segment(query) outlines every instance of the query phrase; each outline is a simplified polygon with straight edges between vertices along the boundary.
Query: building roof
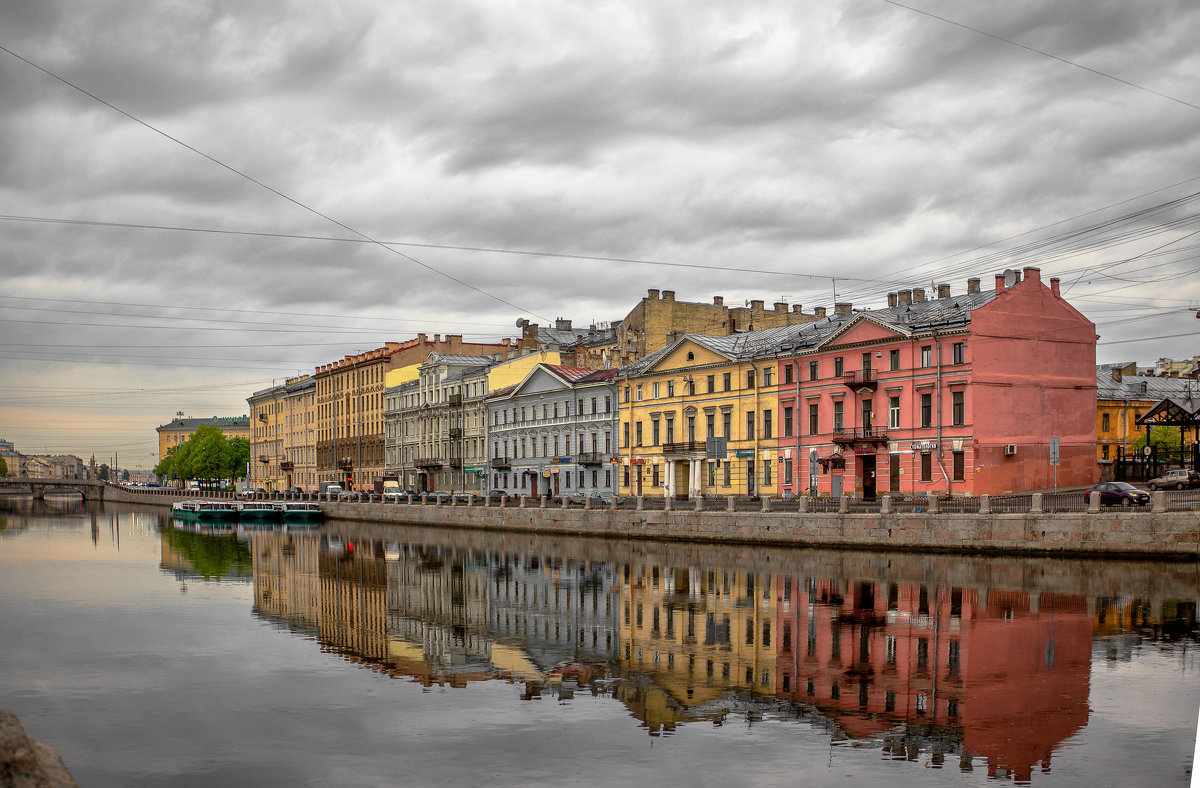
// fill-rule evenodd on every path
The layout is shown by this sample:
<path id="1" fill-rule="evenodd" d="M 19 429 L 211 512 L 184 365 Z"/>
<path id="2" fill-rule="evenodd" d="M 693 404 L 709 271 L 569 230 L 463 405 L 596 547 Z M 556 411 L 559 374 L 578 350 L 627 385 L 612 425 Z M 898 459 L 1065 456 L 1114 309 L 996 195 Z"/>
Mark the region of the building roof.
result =
<path id="1" fill-rule="evenodd" d="M 251 424 L 251 418 L 247 415 L 235 417 L 182 418 L 176 418 L 167 424 L 157 427 L 156 431 L 171 430 L 195 430 L 201 426 L 210 425 L 216 426 L 221 428 L 250 430 Z"/>
<path id="2" fill-rule="evenodd" d="M 586 328 L 581 327 L 577 328 L 563 329 L 539 326 L 537 332 L 537 341 L 542 344 L 555 344 L 561 347 L 568 347 L 576 345 L 587 347 L 611 344 L 616 341 L 617 331 L 614 327 L 600 328 L 593 325 Z"/>
<path id="3" fill-rule="evenodd" d="M 1097 366 L 1097 400 L 1114 400 L 1159 401 L 1168 399 L 1191 412 L 1196 412 L 1200 407 L 1200 381 L 1190 379 L 1139 375 L 1125 376 L 1119 382 L 1113 379 L 1110 365 Z"/>

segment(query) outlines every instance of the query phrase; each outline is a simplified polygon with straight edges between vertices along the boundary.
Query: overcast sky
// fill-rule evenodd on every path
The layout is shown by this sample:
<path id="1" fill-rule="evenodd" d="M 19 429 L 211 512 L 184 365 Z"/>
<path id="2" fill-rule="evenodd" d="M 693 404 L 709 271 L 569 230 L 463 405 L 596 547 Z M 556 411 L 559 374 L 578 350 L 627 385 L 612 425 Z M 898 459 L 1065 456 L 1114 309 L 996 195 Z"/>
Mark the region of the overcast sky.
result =
<path id="1" fill-rule="evenodd" d="M 676 289 L 679 300 L 787 300 L 810 308 L 843 300 L 865 308 L 883 306 L 889 290 L 946 282 L 961 293 L 967 278 L 1032 264 L 1061 279 L 1069 300 L 1099 326 L 1099 362 L 1200 354 L 1200 275 L 1200 141 L 1200 7 L 1192 0 L 1017 0 L 1003 3 L 920 0 L 908 8 L 884 1 L 695 3 L 273 2 L 156 3 L 6 0 L 0 9 L 0 226 L 0 434 L 25 452 L 65 452 L 147 468 L 157 459 L 155 429 L 181 410 L 191 416 L 242 415 L 250 392 L 323 363 L 422 331 L 495 338 L 514 334 L 516 320 L 619 321 L 649 288 Z"/>

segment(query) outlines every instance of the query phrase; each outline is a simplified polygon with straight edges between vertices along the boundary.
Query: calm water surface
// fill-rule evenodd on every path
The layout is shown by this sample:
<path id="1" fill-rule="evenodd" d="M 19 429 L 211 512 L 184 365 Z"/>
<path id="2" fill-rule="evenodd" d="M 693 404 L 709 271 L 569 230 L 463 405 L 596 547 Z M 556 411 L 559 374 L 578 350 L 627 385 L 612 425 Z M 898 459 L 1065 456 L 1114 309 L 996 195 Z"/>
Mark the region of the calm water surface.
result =
<path id="1" fill-rule="evenodd" d="M 1188 785 L 1200 700 L 1196 613 L 1200 584 L 1195 564 L 970 559 L 902 554 L 761 549 L 553 538 L 375 525 L 330 524 L 316 529 L 213 529 L 175 523 L 156 509 L 88 507 L 70 500 L 0 499 L 0 706 L 17 712 L 30 734 L 57 748 L 81 785 L 643 785 L 658 781 L 684 785 Z"/>

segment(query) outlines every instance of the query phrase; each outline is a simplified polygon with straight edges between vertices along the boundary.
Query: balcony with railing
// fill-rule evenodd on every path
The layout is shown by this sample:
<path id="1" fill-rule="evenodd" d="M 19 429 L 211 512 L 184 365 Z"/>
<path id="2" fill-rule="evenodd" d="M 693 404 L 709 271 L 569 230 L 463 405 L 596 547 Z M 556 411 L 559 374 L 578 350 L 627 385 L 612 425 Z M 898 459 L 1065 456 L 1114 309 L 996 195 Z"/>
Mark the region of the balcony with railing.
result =
<path id="1" fill-rule="evenodd" d="M 419 457 L 414 460 L 413 464 L 419 468 L 441 468 L 445 463 L 442 458 L 434 457 Z"/>
<path id="2" fill-rule="evenodd" d="M 844 446 L 852 446 L 860 444 L 885 444 L 888 440 L 887 428 L 881 427 L 869 427 L 857 429 L 835 428 L 833 432 L 833 443 Z"/>
<path id="3" fill-rule="evenodd" d="M 856 392 L 860 390 L 867 389 L 874 390 L 877 386 L 878 382 L 875 373 L 872 369 L 861 369 L 844 372 L 842 376 L 842 381 L 845 386 Z"/>
<path id="4" fill-rule="evenodd" d="M 463 402 L 463 398 L 461 394 L 456 393 L 448 395 L 447 402 L 448 406 L 457 407 L 462 406 Z"/>
<path id="5" fill-rule="evenodd" d="M 463 467 L 463 460 L 462 456 L 457 455 L 453 455 L 448 458 L 446 462 L 450 467 L 455 468 L 459 468 Z"/>
<path id="6" fill-rule="evenodd" d="M 671 442 L 663 445 L 663 455 L 685 455 L 706 454 L 706 445 L 705 441 L 685 441 L 683 442 Z"/>
<path id="7" fill-rule="evenodd" d="M 597 452 L 580 453 L 577 457 L 577 463 L 581 465 L 601 465 L 607 461 L 608 455 Z"/>
<path id="8" fill-rule="evenodd" d="M 505 457 L 493 457 L 489 459 L 489 467 L 496 469 L 507 469 L 511 467 L 511 462 L 509 458 Z"/>

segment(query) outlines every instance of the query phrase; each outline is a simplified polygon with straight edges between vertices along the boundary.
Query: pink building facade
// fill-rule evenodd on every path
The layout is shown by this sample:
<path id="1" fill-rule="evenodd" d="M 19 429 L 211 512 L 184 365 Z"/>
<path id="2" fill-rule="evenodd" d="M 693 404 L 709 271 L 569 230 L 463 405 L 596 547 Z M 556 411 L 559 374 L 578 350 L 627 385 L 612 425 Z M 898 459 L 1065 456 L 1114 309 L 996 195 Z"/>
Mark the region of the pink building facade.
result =
<path id="1" fill-rule="evenodd" d="M 849 495 L 868 498 L 887 493 L 909 496 L 999 494 L 1089 484 L 1097 480 L 1096 429 L 1095 326 L 1062 298 L 1057 278 L 1044 285 L 1036 267 L 996 277 L 994 289 L 982 290 L 977 279 L 968 280 L 967 292 L 952 296 L 949 285 L 938 286 L 929 300 L 922 289 L 890 294 L 887 309 L 856 311 L 839 304 L 833 316 L 801 328 L 790 345 L 783 345 L 775 377 L 781 426 L 778 442 L 778 495 Z M 1051 462 L 1056 441 L 1057 465 Z"/>

